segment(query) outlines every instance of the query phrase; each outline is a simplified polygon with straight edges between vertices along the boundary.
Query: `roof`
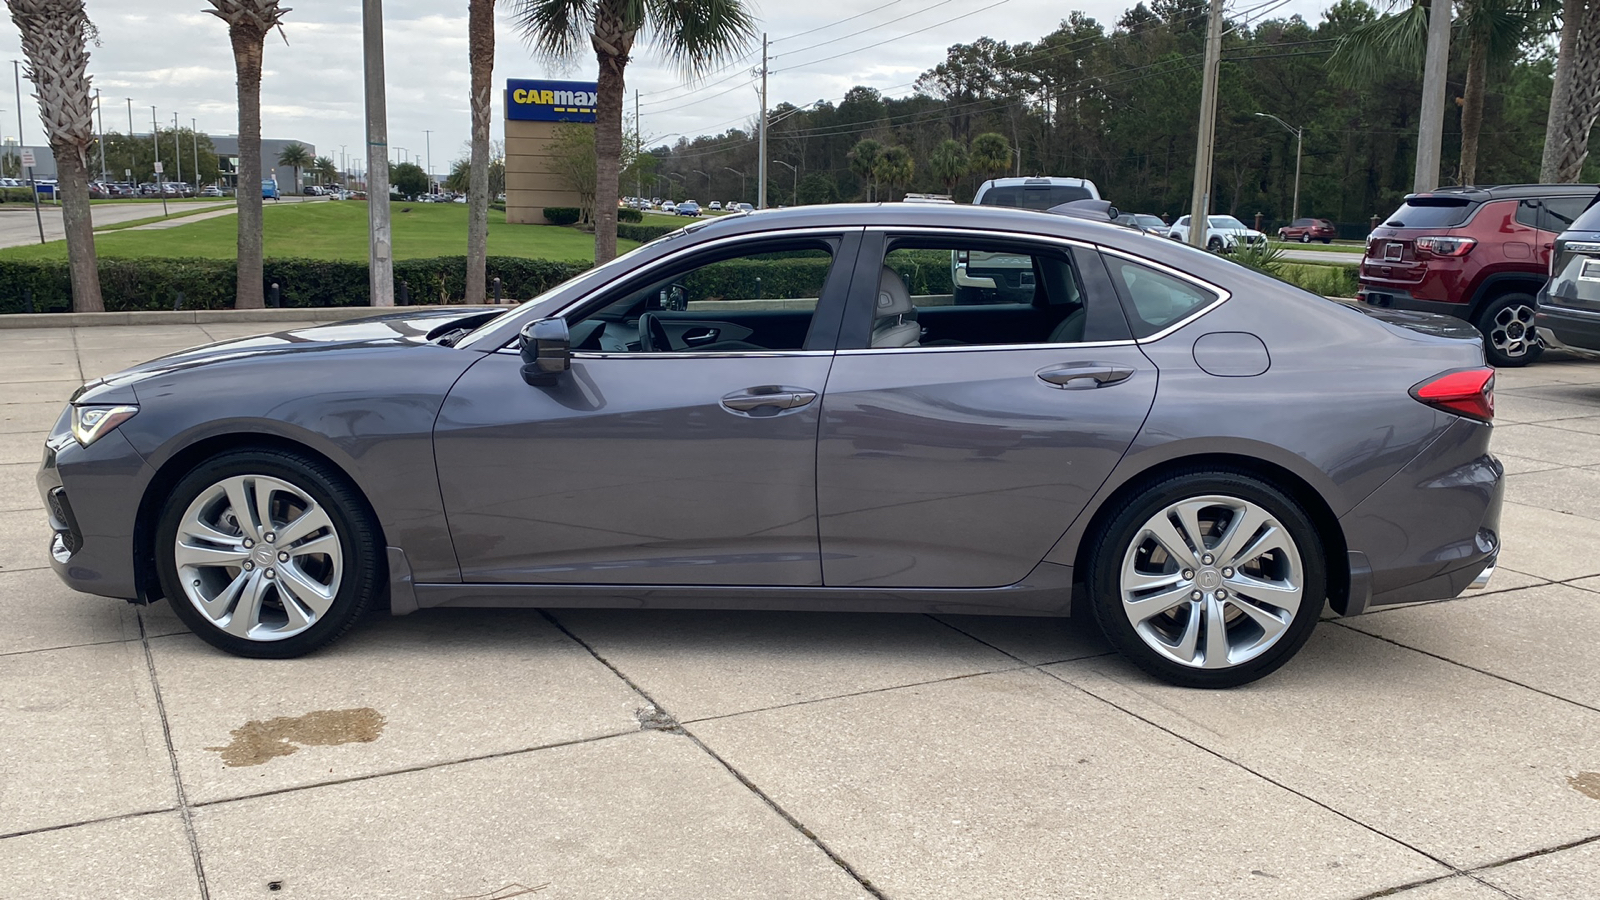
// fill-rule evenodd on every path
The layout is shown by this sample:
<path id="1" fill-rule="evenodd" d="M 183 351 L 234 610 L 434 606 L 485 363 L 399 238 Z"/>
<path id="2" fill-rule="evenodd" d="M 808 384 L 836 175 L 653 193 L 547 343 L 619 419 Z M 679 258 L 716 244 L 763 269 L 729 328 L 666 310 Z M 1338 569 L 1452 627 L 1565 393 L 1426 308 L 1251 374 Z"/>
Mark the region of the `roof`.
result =
<path id="1" fill-rule="evenodd" d="M 1504 184 L 1442 187 L 1431 191 L 1408 194 L 1406 198 L 1436 196 L 1457 196 L 1480 202 L 1496 199 L 1505 199 L 1550 196 L 1594 196 L 1600 188 L 1592 184 Z"/>

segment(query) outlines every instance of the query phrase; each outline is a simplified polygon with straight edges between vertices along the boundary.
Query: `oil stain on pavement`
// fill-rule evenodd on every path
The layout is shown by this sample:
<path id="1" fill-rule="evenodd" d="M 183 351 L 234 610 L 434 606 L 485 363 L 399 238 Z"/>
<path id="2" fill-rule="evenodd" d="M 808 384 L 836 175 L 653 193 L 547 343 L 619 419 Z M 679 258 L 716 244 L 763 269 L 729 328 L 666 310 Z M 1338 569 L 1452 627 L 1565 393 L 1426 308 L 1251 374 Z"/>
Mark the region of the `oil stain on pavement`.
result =
<path id="1" fill-rule="evenodd" d="M 278 717 L 264 721 L 252 720 L 230 732 L 232 740 L 227 746 L 204 748 L 219 753 L 226 767 L 239 767 L 261 765 L 276 757 L 287 756 L 297 752 L 300 746 L 328 746 L 377 740 L 386 724 L 384 716 L 371 707 L 337 710 L 317 710 L 295 717 Z"/>

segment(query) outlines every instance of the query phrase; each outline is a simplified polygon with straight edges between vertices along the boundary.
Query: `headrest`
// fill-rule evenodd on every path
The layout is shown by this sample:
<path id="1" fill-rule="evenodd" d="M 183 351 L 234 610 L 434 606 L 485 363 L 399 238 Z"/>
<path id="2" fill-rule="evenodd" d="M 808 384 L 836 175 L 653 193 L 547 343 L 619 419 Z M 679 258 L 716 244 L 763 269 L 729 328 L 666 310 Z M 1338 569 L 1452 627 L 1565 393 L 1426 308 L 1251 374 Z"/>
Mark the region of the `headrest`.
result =
<path id="1" fill-rule="evenodd" d="M 880 278 L 880 284 L 874 311 L 874 319 L 912 314 L 915 310 L 909 291 L 901 277 L 890 267 L 884 265 Z"/>

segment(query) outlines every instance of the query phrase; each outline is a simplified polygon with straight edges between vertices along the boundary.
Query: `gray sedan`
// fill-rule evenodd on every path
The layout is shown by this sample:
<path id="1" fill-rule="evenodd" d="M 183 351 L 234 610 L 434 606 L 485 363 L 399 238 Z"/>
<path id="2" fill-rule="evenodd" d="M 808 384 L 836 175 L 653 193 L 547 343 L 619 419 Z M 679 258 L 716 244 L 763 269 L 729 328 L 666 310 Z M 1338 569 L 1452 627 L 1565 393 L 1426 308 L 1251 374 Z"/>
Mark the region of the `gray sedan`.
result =
<path id="1" fill-rule="evenodd" d="M 1503 468 L 1489 452 L 1493 379 L 1476 332 L 1453 319 L 1347 308 L 1183 245 L 1080 218 L 980 207 L 887 204 L 806 208 L 697 222 L 512 309 L 436 308 L 215 344 L 158 359 L 84 385 L 51 433 L 39 483 L 47 503 L 56 572 L 77 590 L 144 603 L 165 597 L 188 626 L 216 647 L 250 657 L 294 657 L 329 643 L 377 605 L 399 616 L 424 607 L 680 607 L 1092 616 L 1115 646 L 1150 674 L 1178 684 L 1221 688 L 1271 673 L 1303 646 L 1326 604 L 1346 616 L 1385 604 L 1449 597 L 1486 581 L 1498 552 Z M 972 253 L 1022 259 L 1009 303 L 957 304 L 950 263 Z"/>

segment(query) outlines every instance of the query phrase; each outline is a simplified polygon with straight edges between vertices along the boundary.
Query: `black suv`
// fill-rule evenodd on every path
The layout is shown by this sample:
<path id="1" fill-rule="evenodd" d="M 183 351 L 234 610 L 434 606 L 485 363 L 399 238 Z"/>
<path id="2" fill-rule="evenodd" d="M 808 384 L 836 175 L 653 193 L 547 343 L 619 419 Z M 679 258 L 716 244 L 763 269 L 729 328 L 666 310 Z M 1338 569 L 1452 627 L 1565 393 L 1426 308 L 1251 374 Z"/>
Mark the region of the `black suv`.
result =
<path id="1" fill-rule="evenodd" d="M 1539 294 L 1536 321 L 1539 338 L 1548 346 L 1573 352 L 1586 357 L 1600 358 L 1600 205 L 1594 205 L 1582 214 L 1555 242 L 1551 277 Z"/>

